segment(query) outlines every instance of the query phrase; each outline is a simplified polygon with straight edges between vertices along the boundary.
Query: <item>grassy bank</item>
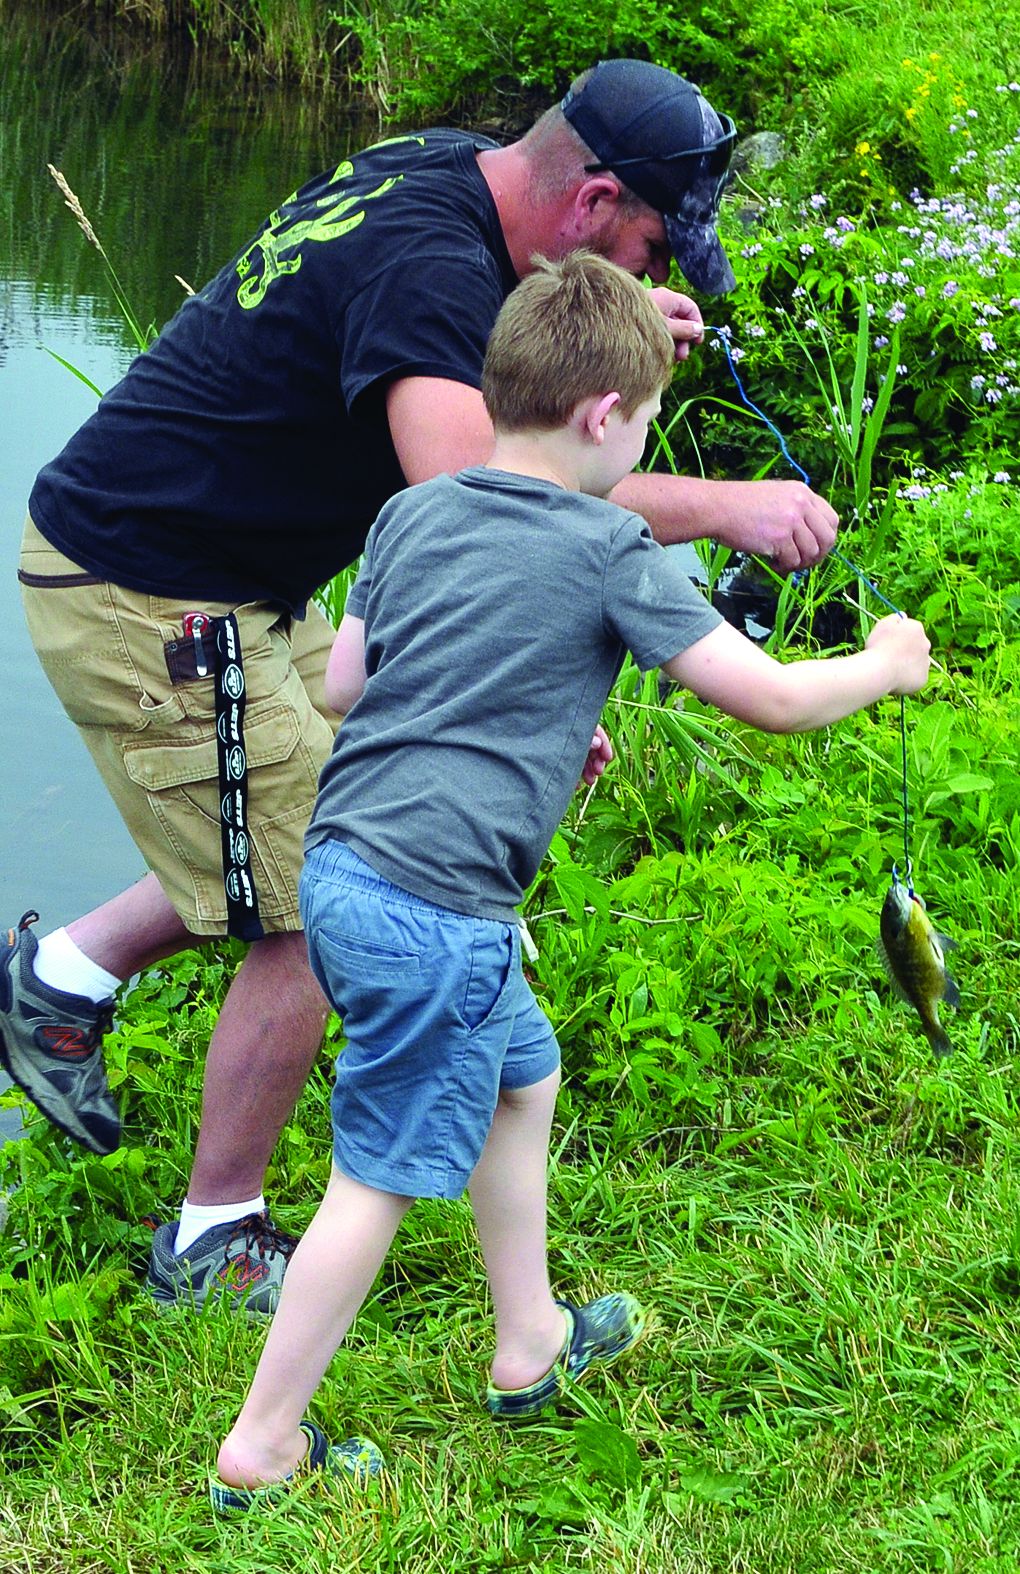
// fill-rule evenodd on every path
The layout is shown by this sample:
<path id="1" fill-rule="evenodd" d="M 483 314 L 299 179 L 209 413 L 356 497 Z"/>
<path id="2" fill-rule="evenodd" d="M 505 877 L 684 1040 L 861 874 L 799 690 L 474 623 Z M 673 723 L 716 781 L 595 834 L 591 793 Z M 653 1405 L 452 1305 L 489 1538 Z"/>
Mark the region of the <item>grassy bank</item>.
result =
<path id="1" fill-rule="evenodd" d="M 29 1135 L 0 1154 L 11 1210 L 0 1289 L 0 1411 L 3 1429 L 0 1565 L 39 1574 L 259 1570 L 622 1570 L 632 1574 L 834 1574 L 940 1570 L 1006 1574 L 1020 1556 L 1016 1390 L 1020 1372 L 1020 1150 L 1017 1130 L 1020 796 L 1016 773 L 1018 528 L 1012 488 L 976 473 L 898 504 L 894 538 L 876 569 L 893 600 L 926 613 L 943 670 L 906 710 L 915 880 L 938 926 L 952 934 L 964 1008 L 948 1020 L 956 1052 L 936 1066 L 909 1010 L 892 999 L 873 948 L 881 899 L 900 848 L 898 707 L 893 702 L 817 737 L 767 740 L 625 671 L 606 713 L 619 758 L 595 794 L 578 797 L 526 906 L 539 954 L 533 977 L 563 1043 L 567 1076 L 553 1143 L 551 1248 L 557 1286 L 573 1295 L 627 1285 L 653 1308 L 648 1339 L 611 1380 L 595 1380 L 554 1416 L 506 1433 L 480 1411 L 488 1330 L 483 1272 L 466 1205 L 425 1204 L 415 1210 L 317 1404 L 316 1417 L 335 1434 L 364 1429 L 388 1452 L 394 1478 L 372 1499 L 302 1497 L 265 1522 L 220 1527 L 206 1507 L 205 1474 L 253 1369 L 263 1331 L 223 1316 L 157 1317 L 140 1283 L 149 1237 L 144 1215 L 165 1213 L 182 1189 L 195 1134 L 203 1049 L 236 953 L 192 953 L 146 976 L 125 1002 L 108 1060 L 127 1112 L 125 1147 L 105 1161 L 82 1156 L 28 1114 Z M 281 1224 L 302 1228 L 327 1174 L 329 1059 L 341 1039 L 335 1023 L 314 1077 L 280 1143 L 267 1189 Z M 815 575 L 808 597 L 824 602 L 827 581 Z"/>
<path id="2" fill-rule="evenodd" d="M 595 1380 L 550 1418 L 501 1432 L 480 1411 L 488 1333 L 484 1278 L 466 1205 L 416 1207 L 316 1405 L 327 1430 L 371 1434 L 392 1461 L 392 1481 L 372 1497 L 300 1495 L 267 1520 L 223 1527 L 208 1512 L 205 1473 L 250 1378 L 263 1330 L 219 1316 L 158 1318 L 142 1287 L 150 1213 L 165 1216 L 181 1194 L 195 1138 L 203 1051 L 237 952 L 209 949 L 147 974 L 123 1003 L 108 1062 L 126 1110 L 125 1146 L 106 1160 L 84 1157 L 26 1111 L 27 1137 L 0 1150 L 0 1185 L 10 1196 L 0 1281 L 0 1566 L 36 1574 L 218 1574 L 343 1568 L 421 1574 L 510 1569 L 672 1574 L 1012 1574 L 1019 1562 L 1020 1142 L 1017 1125 L 1020 797 L 1017 769 L 1020 578 L 1017 411 L 1020 92 L 1005 74 L 954 105 L 943 61 L 905 54 L 887 67 L 911 88 L 880 142 L 865 135 L 820 178 L 810 138 L 778 168 L 750 176 L 725 220 L 741 284 L 714 312 L 744 386 L 845 517 L 841 547 L 895 603 L 926 620 L 939 668 L 905 713 L 913 877 L 935 923 L 959 943 L 951 962 L 964 1002 L 948 1023 L 956 1051 L 936 1065 L 910 1011 L 893 999 L 874 952 L 879 908 L 902 843 L 900 710 L 894 702 L 814 737 L 765 739 L 626 669 L 606 711 L 618 758 L 595 792 L 578 796 L 526 903 L 539 954 L 533 979 L 563 1042 L 566 1076 L 554 1138 L 551 1248 L 557 1287 L 571 1295 L 628 1287 L 654 1312 L 647 1340 L 611 1378 Z M 653 462 L 734 474 L 790 474 L 774 436 L 743 403 L 718 334 L 678 375 Z M 794 586 L 759 572 L 775 649 L 793 661 L 849 619 L 855 638 L 883 608 L 836 559 Z M 341 1041 L 337 1023 L 277 1152 L 267 1188 L 278 1222 L 297 1231 L 308 1221 L 327 1173 L 330 1057 Z M 902 145 L 929 171 L 915 199 L 881 175 Z M 705 581 L 726 571 L 723 553 L 706 553 Z"/>

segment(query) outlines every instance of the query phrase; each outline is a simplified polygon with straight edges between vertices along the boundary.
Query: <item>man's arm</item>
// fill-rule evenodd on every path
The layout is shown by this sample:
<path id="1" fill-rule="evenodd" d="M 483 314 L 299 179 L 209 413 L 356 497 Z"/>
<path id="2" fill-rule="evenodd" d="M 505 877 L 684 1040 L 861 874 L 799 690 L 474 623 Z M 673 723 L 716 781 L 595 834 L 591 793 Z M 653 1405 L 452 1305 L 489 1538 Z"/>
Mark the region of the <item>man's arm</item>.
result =
<path id="1" fill-rule="evenodd" d="M 808 567 L 824 557 L 834 543 L 838 518 L 831 506 L 802 482 L 766 479 L 755 481 L 720 481 L 657 473 L 633 473 L 622 480 L 611 494 L 611 500 L 645 517 L 657 539 L 665 545 L 708 536 L 736 549 L 772 559 L 780 573 Z"/>
<path id="2" fill-rule="evenodd" d="M 702 700 L 766 732 L 798 732 L 816 729 L 842 719 L 889 693 L 912 693 L 923 687 L 928 675 L 930 645 L 921 623 L 894 614 L 875 623 L 862 650 L 849 656 L 779 663 L 725 622 L 663 665 L 663 670 Z"/>
<path id="3" fill-rule="evenodd" d="M 646 517 L 657 539 L 665 545 L 708 536 L 734 548 L 772 559 L 781 573 L 807 567 L 826 555 L 834 543 L 838 518 L 828 503 L 802 483 L 789 481 L 733 482 L 705 481 L 698 478 L 632 474 L 612 494 L 613 500 Z M 656 288 L 649 292 L 674 338 L 676 360 L 682 360 L 705 338 L 701 310 L 690 297 L 668 289 Z"/>
<path id="4" fill-rule="evenodd" d="M 826 554 L 835 539 L 836 515 L 826 502 L 799 481 L 710 481 L 695 477 L 633 473 L 612 492 L 612 500 L 644 516 L 663 545 L 711 536 L 731 547 L 771 558 L 782 572 L 808 566 Z M 493 443 L 493 431 L 479 390 L 442 377 L 410 377 L 395 381 L 387 391 L 387 416 L 397 456 L 409 485 L 489 460 Z"/>
<path id="5" fill-rule="evenodd" d="M 491 454 L 494 441 L 493 429 L 480 392 L 472 387 L 449 379 L 430 377 L 410 377 L 394 381 L 388 388 L 386 399 L 387 417 L 396 453 L 407 482 L 413 485 L 440 473 L 454 474 L 461 468 L 484 464 Z"/>
<path id="6" fill-rule="evenodd" d="M 325 698 L 330 707 L 340 715 L 345 715 L 360 697 L 366 683 L 364 619 L 345 613 L 336 634 L 328 660 L 324 683 Z"/>

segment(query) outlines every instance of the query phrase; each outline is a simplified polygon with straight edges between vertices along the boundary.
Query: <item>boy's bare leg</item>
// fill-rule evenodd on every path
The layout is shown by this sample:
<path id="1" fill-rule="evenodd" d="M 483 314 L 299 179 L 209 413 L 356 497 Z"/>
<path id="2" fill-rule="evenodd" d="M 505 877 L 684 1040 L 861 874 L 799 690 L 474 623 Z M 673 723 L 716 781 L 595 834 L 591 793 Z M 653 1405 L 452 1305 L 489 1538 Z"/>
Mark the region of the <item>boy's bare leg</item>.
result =
<path id="1" fill-rule="evenodd" d="M 329 1363 L 367 1295 L 411 1199 L 368 1188 L 334 1170 L 323 1201 L 289 1262 L 280 1300 L 248 1395 L 233 1428 L 219 1449 L 217 1468 L 221 1479 L 230 1486 L 251 1488 L 289 1476 L 305 1455 L 308 1440 L 298 1427 Z"/>
<path id="2" fill-rule="evenodd" d="M 559 1079 L 559 1071 L 527 1088 L 501 1092 L 488 1139 L 470 1181 L 469 1191 L 493 1299 L 496 1327 L 496 1347 L 491 1370 L 492 1381 L 498 1388 L 515 1389 L 527 1386 L 548 1372 L 563 1346 L 566 1332 L 564 1313 L 554 1302 L 548 1278 L 546 1216 L 548 1145 Z"/>

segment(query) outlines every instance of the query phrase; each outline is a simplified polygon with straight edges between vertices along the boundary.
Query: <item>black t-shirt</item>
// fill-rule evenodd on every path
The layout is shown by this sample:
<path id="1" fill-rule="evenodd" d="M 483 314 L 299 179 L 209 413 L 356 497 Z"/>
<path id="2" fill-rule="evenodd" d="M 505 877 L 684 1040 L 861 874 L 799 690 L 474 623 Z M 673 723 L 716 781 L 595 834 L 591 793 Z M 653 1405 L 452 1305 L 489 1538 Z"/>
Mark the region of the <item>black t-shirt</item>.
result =
<path id="1" fill-rule="evenodd" d="M 357 557 L 380 506 L 405 484 L 390 437 L 384 408 L 385 386 L 395 378 L 418 375 L 448 378 L 479 388 L 485 345 L 499 307 L 517 282 L 488 187 L 477 169 L 475 150 L 496 144 L 452 131 L 435 131 L 384 141 L 313 180 L 275 211 L 240 255 L 185 304 L 57 457 L 39 474 L 28 507 L 41 532 L 61 551 L 92 573 L 138 591 L 237 602 L 267 600 L 297 610 L 317 587 Z"/>

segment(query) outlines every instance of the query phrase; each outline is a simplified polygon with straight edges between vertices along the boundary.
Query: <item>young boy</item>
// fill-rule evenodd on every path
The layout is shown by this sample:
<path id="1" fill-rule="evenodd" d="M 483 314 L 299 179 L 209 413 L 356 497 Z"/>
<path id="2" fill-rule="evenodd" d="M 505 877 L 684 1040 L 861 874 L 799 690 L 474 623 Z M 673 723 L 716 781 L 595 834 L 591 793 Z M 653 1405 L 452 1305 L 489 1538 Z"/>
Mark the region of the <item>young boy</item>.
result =
<path id="1" fill-rule="evenodd" d="M 416 1197 L 471 1197 L 494 1306 L 496 1339 L 486 1403 L 495 1417 L 534 1415 L 558 1395 L 565 1377 L 620 1355 L 640 1337 L 644 1314 L 631 1294 L 609 1294 L 582 1306 L 552 1297 L 546 1259 L 546 1161 L 559 1074 L 558 1043 L 522 975 L 516 912 L 580 776 L 593 781 L 612 753 L 597 721 L 626 650 L 736 717 L 771 732 L 820 728 L 889 693 L 915 692 L 927 680 L 929 643 L 919 623 L 893 616 L 878 622 L 858 654 L 780 665 L 720 619 L 641 520 L 603 499 L 639 459 L 674 361 L 671 337 L 640 284 L 600 257 L 580 252 L 557 264 L 540 263 L 503 305 L 486 354 L 482 391 L 497 435 L 490 463 L 408 489 L 387 504 L 373 528 L 329 662 L 326 694 L 346 719 L 323 773 L 309 832 L 300 897 L 313 968 L 345 1025 L 333 1096 L 334 1166 L 325 1198 L 289 1264 L 278 1309 L 242 1412 L 220 1449 L 212 1502 L 220 1511 L 258 1506 L 302 1466 L 367 1477 L 383 1465 L 376 1445 L 356 1436 L 332 1447 L 303 1413 L 374 1280 L 402 1217 Z"/>

